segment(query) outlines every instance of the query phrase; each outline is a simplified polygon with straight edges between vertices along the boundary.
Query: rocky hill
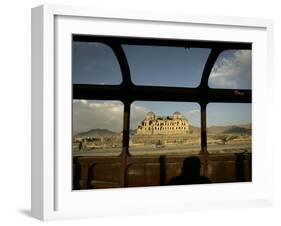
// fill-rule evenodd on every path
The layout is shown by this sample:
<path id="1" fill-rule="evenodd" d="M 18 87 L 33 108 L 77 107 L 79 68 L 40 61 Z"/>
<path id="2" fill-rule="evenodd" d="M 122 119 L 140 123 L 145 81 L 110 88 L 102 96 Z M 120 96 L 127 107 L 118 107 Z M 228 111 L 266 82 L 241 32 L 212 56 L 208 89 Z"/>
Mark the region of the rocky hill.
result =
<path id="1" fill-rule="evenodd" d="M 207 128 L 207 132 L 213 134 L 229 133 L 230 134 L 251 134 L 252 130 L 252 125 L 250 124 L 245 124 L 243 125 L 239 125 L 219 126 L 212 126 Z M 107 129 L 93 129 L 88 131 L 76 134 L 75 137 L 109 137 L 122 135 L 122 132 L 114 132 Z M 194 126 L 190 125 L 190 131 L 194 134 L 200 134 L 201 131 L 199 127 Z M 136 134 L 136 130 L 130 130 L 130 135 L 134 135 Z"/>
<path id="2" fill-rule="evenodd" d="M 200 133 L 201 129 L 200 131 L 200 128 L 192 125 L 189 125 L 189 128 L 190 132 L 195 133 Z"/>
<path id="3" fill-rule="evenodd" d="M 207 132 L 214 134 L 224 133 L 241 134 L 251 134 L 252 130 L 252 128 L 251 124 L 242 124 L 244 125 L 239 125 L 221 126 L 212 126 L 207 128 Z"/>
<path id="4" fill-rule="evenodd" d="M 76 134 L 76 137 L 105 137 L 116 136 L 120 134 L 121 133 L 114 132 L 107 129 L 94 129 L 84 132 Z"/>

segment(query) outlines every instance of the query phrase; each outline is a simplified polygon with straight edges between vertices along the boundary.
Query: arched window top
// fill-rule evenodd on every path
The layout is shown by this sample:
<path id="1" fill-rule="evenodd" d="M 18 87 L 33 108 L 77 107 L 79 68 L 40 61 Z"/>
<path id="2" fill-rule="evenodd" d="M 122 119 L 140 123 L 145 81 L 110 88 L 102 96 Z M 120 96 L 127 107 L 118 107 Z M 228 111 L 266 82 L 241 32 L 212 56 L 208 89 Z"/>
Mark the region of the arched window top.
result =
<path id="1" fill-rule="evenodd" d="M 86 84 L 109 85 L 119 85 L 122 81 L 122 76 L 119 63 L 111 47 L 105 44 L 98 42 L 88 42 L 74 41 L 72 45 L 72 49 L 73 53 L 72 58 L 72 68 L 73 84 Z"/>
<path id="2" fill-rule="evenodd" d="M 122 45 L 126 55 L 129 64 L 132 82 L 137 85 L 157 86 L 172 87 L 197 87 L 200 83 L 205 64 L 211 50 L 208 48 L 192 48 L 169 46 L 133 45 Z"/>

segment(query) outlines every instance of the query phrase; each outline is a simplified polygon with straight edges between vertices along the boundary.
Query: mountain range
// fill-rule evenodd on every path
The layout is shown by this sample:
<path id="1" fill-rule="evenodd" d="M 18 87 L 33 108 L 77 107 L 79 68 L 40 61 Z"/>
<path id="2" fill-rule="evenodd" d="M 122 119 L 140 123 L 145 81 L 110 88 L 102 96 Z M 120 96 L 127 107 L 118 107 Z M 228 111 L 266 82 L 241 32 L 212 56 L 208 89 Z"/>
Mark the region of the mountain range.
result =
<path id="1" fill-rule="evenodd" d="M 244 134 L 248 134 L 247 135 L 251 134 L 252 130 L 252 126 L 251 123 L 249 124 L 238 125 L 220 126 L 212 126 L 207 128 L 207 132 L 215 134 L 224 133 Z"/>
<path id="2" fill-rule="evenodd" d="M 74 136 L 79 137 L 98 137 L 96 138 L 101 137 L 111 136 L 115 136 L 121 133 L 114 132 L 110 130 L 106 129 L 91 129 L 91 130 L 84 132 L 79 133 Z"/>
<path id="3" fill-rule="evenodd" d="M 207 132 L 210 133 L 216 134 L 223 133 L 245 134 L 249 135 L 252 131 L 252 124 L 250 123 L 248 124 L 238 125 L 218 126 L 212 126 L 207 128 Z M 116 136 L 122 134 L 122 132 L 114 132 L 110 130 L 106 129 L 91 129 L 91 130 L 84 132 L 79 133 L 74 136 L 79 137 L 103 137 Z M 190 130 L 194 133 L 200 133 L 200 127 L 198 127 L 190 125 Z M 130 135 L 134 135 L 136 132 L 136 130 L 130 130 Z"/>

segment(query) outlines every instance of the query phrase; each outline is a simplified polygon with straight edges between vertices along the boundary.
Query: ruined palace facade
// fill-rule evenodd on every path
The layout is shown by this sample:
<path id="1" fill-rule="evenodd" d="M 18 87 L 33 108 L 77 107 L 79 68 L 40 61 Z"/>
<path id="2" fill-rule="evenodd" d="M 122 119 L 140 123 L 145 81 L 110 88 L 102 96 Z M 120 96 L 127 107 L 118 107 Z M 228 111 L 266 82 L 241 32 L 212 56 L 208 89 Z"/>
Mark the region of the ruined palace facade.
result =
<path id="1" fill-rule="evenodd" d="M 179 113 L 181 112 L 176 112 L 171 116 L 157 116 L 152 112 L 148 112 L 150 113 L 147 113 L 145 118 L 138 127 L 137 130 L 137 134 L 140 135 L 144 135 L 173 134 L 186 134 L 189 130 L 189 124 L 187 120 Z"/>

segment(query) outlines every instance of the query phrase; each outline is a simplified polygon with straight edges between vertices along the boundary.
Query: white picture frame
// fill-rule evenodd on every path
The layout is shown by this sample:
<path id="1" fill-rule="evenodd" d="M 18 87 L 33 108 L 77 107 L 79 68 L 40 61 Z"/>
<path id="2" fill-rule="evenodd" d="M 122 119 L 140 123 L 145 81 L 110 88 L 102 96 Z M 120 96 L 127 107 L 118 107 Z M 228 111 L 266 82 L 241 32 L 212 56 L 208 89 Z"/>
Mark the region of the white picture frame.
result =
<path id="1" fill-rule="evenodd" d="M 273 201 L 273 183 L 272 178 L 268 176 L 272 170 L 273 153 L 266 139 L 267 128 L 266 124 L 267 110 L 271 108 L 265 93 L 270 90 L 269 78 L 272 76 L 273 26 L 272 20 L 245 18 L 205 16 L 164 13 L 116 11 L 65 6 L 44 5 L 32 9 L 32 187 L 32 195 L 31 210 L 32 216 L 42 220 L 49 220 L 137 214 L 219 208 L 248 207 L 271 205 Z M 181 38 L 207 40 L 240 41 L 252 42 L 253 46 L 253 169 L 253 181 L 248 183 L 214 184 L 205 186 L 199 185 L 172 187 L 160 187 L 79 191 L 71 191 L 71 144 L 68 139 L 71 135 L 71 124 L 69 108 L 71 101 L 71 67 L 70 37 L 72 33 L 89 34 L 99 34 L 116 36 Z"/>

